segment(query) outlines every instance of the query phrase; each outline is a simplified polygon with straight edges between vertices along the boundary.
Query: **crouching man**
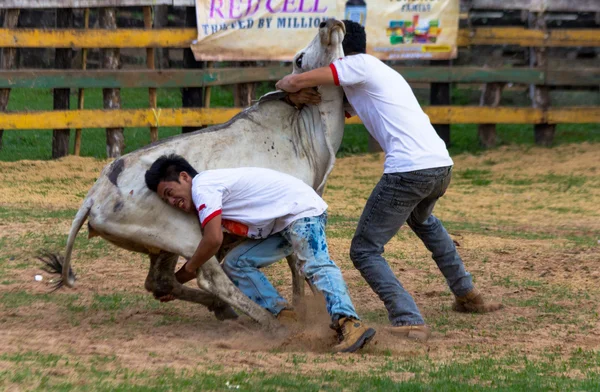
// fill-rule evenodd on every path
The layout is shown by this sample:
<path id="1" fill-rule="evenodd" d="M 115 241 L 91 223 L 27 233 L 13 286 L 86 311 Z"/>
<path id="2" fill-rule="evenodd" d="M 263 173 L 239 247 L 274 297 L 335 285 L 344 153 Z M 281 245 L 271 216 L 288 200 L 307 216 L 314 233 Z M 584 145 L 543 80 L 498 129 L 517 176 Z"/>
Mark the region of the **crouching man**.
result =
<path id="1" fill-rule="evenodd" d="M 279 318 L 294 318 L 286 302 L 259 269 L 277 261 L 293 252 L 303 263 L 301 271 L 325 298 L 327 310 L 332 320 L 331 326 L 338 334 L 339 344 L 334 347 L 336 352 L 353 352 L 359 350 L 373 338 L 375 330 L 365 326 L 356 313 L 340 270 L 329 256 L 325 233 L 327 205 L 313 189 L 295 177 L 272 170 L 260 168 L 245 168 L 210 170 L 199 173 L 182 157 L 175 155 L 159 157 L 145 174 L 145 180 L 148 188 L 156 192 L 163 201 L 190 214 L 198 214 L 203 236 L 194 254 L 176 274 L 177 281 L 184 283 L 196 278 L 196 270 L 217 253 L 223 241 L 223 228 L 233 234 L 250 238 L 230 252 L 225 259 L 224 270 L 244 294 Z"/>

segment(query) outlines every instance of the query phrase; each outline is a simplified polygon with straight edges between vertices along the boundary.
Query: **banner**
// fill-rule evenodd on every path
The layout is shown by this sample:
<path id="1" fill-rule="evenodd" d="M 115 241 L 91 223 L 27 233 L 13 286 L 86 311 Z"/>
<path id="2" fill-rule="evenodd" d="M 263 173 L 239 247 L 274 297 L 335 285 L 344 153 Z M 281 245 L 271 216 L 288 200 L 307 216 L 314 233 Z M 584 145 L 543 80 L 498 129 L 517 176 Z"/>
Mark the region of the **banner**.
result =
<path id="1" fill-rule="evenodd" d="M 268 0 L 196 0 L 196 9 L 198 28 L 198 39 L 191 45 L 197 61 L 258 60 L 291 61 L 294 55 L 308 44 L 315 36 L 320 23 L 330 18 L 354 20 L 365 27 L 367 35 L 367 53 L 384 60 L 419 59 L 448 59 L 456 57 L 459 11 L 459 0 Z"/>

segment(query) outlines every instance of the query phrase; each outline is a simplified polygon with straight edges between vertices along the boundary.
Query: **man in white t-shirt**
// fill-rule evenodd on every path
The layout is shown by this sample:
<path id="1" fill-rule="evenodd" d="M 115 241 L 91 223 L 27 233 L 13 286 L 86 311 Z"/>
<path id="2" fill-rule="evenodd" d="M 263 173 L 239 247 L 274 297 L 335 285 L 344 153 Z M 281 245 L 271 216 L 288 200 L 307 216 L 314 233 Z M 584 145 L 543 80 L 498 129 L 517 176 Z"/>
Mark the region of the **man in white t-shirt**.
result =
<path id="1" fill-rule="evenodd" d="M 177 281 L 184 283 L 195 278 L 197 269 L 217 253 L 223 241 L 223 230 L 235 235 L 249 238 L 225 255 L 223 268 L 238 288 L 252 300 L 280 319 L 295 318 L 287 303 L 259 269 L 269 265 L 293 253 L 302 261 L 301 271 L 324 296 L 327 310 L 332 319 L 331 327 L 338 332 L 339 344 L 333 349 L 338 352 L 353 352 L 361 348 L 373 338 L 375 330 L 365 326 L 356 313 L 340 270 L 329 256 L 325 232 L 327 205 L 310 186 L 295 177 L 269 169 L 259 168 L 244 168 L 209 170 L 199 173 L 182 157 L 175 155 L 159 157 L 145 174 L 145 180 L 148 188 L 156 192 L 160 198 L 172 206 L 198 216 L 203 232 L 203 236 L 194 254 L 176 274 Z"/>
<path id="2" fill-rule="evenodd" d="M 345 21 L 346 33 L 342 44 L 346 56 L 335 61 L 328 66 L 285 77 L 277 83 L 277 88 L 292 93 L 320 85 L 337 85 L 342 86 L 349 105 L 345 107 L 347 116 L 356 113 L 361 119 L 368 131 L 379 143 L 385 154 L 384 174 L 369 198 L 361 217 L 351 246 L 350 255 L 355 266 L 386 306 L 392 327 L 390 331 L 399 336 L 422 340 L 428 339 L 430 333 L 412 297 L 402 286 L 383 257 L 384 247 L 405 222 L 425 244 L 444 276 L 455 297 L 454 309 L 463 312 L 489 312 L 502 308 L 500 303 L 486 302 L 481 294 L 474 288 L 471 276 L 466 270 L 452 240 L 440 221 L 432 213 L 435 203 L 445 192 L 450 182 L 453 162 L 443 141 L 439 138 L 408 84 L 402 76 L 375 57 L 366 54 L 366 35 L 363 27 L 353 22 Z M 297 93 L 289 97 L 297 100 Z"/>

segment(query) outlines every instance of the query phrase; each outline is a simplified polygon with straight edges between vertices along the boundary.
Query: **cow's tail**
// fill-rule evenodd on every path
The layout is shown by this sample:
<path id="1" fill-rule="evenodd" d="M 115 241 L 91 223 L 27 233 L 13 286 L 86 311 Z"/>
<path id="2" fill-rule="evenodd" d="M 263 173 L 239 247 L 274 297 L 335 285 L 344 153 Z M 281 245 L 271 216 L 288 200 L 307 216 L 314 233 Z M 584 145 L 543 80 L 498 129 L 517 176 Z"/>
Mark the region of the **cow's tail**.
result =
<path id="1" fill-rule="evenodd" d="M 44 253 L 38 257 L 45 265 L 44 270 L 47 272 L 62 275 L 56 283 L 55 281 L 54 290 L 58 289 L 65 285 L 68 287 L 73 287 L 75 283 L 75 275 L 71 269 L 70 265 L 72 252 L 76 237 L 79 231 L 88 217 L 93 204 L 93 200 L 89 195 L 87 197 L 78 211 L 72 223 L 71 229 L 67 241 L 66 253 L 64 259 L 59 255 L 47 252 Z"/>

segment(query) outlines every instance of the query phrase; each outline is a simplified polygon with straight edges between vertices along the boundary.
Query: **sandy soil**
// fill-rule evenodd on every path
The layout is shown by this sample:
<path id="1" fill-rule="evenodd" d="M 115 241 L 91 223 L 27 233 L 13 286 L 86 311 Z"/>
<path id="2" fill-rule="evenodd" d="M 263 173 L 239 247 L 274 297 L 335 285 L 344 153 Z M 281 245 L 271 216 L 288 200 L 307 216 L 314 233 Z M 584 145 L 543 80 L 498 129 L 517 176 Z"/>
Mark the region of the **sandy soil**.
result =
<path id="1" fill-rule="evenodd" d="M 375 342 L 364 350 L 362 357 L 329 354 L 335 341 L 320 300 L 307 296 L 308 315 L 297 327 L 271 334 L 261 330 L 245 316 L 234 322 L 219 322 L 201 306 L 180 302 L 159 304 L 142 288 L 148 265 L 144 257 L 101 243 L 100 239 L 87 240 L 85 228 L 80 234 L 83 244 L 75 249 L 73 266 L 79 276 L 77 287 L 45 296 L 52 276 L 44 273 L 42 283 L 32 279 L 40 271 L 33 255 L 42 244 L 61 252 L 57 236 L 64 239 L 71 225 L 68 218 L 22 218 L 0 214 L 0 294 L 12 300 L 0 306 L 0 351 L 5 354 L 35 351 L 91 362 L 99 356 L 114 357 L 103 369 L 123 367 L 135 370 L 150 370 L 164 367 L 226 371 L 257 369 L 267 372 L 289 371 L 308 374 L 316 369 L 346 370 L 352 362 L 352 371 L 365 372 L 382 366 L 390 355 L 411 358 L 426 355 L 434 361 L 467 360 L 492 352 L 499 356 L 516 350 L 534 357 L 551 349 L 566 353 L 578 347 L 600 349 L 599 286 L 600 238 L 600 145 L 585 144 L 551 149 L 507 147 L 475 156 L 463 155 L 456 158 L 453 183 L 434 211 L 448 226 L 467 267 L 487 297 L 505 302 L 506 309 L 493 315 L 464 315 L 451 312 L 452 297 L 443 279 L 422 243 L 405 227 L 386 247 L 386 256 L 396 274 L 413 295 L 434 332 L 428 344 L 403 341 L 389 335 L 385 308 L 353 267 L 348 255 L 351 236 L 369 193 L 381 175 L 383 158 L 377 154 L 339 159 L 324 196 L 330 207 L 330 216 L 344 218 L 331 224 L 328 232 L 331 255 L 341 267 L 358 310 L 378 332 Z M 60 161 L 0 163 L 0 206 L 4 211 L 76 209 L 107 161 L 71 157 Z M 288 299 L 291 292 L 288 266 L 283 261 L 265 272 Z M 491 180 L 486 186 L 472 182 L 473 175 Z M 411 379 L 412 372 L 395 373 L 394 378 Z M 17 366 L 12 362 L 0 361 L 0 370 Z M 60 375 L 70 380 L 78 380 L 76 372 Z M 27 301 L 30 295 L 41 295 L 36 301 Z M 300 367 L 294 359 L 299 354 L 303 360 Z"/>

